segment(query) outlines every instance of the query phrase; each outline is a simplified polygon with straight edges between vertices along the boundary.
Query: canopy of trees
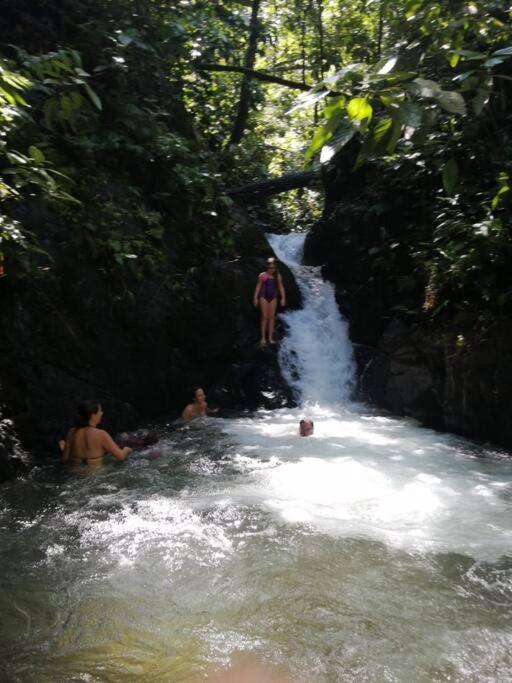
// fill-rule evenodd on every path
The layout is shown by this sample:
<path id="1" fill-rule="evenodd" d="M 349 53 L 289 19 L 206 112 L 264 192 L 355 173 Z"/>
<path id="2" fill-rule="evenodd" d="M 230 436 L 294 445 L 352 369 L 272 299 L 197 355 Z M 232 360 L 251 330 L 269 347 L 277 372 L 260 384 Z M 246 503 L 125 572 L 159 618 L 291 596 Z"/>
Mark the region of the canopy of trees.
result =
<path id="1" fill-rule="evenodd" d="M 422 187 L 432 207 L 433 231 L 428 244 L 418 245 L 418 254 L 429 274 L 427 310 L 439 307 L 435 293 L 449 281 L 449 291 L 464 299 L 470 282 L 477 278 L 480 295 L 509 306 L 512 291 L 500 275 L 510 264 L 510 107 L 512 48 L 510 3 L 500 0 L 463 1 L 377 0 L 189 0 L 185 2 L 154 0 L 78 0 L 4 1 L 0 21 L 0 238 L 5 272 L 13 277 L 52 270 L 44 238 L 30 234 L 29 207 L 36 201 L 51 213 L 48 239 L 68 240 L 104 265 L 112 263 L 140 274 L 158 262 L 162 243 L 170 234 L 178 247 L 207 254 L 232 253 L 232 237 L 224 213 L 231 200 L 222 189 L 335 162 L 348 143 L 357 144 L 357 154 L 349 173 L 371 164 L 383 175 L 402 169 L 408 181 Z M 309 186 L 273 199 L 274 217 L 296 224 L 318 216 L 322 207 L 319 186 Z"/>

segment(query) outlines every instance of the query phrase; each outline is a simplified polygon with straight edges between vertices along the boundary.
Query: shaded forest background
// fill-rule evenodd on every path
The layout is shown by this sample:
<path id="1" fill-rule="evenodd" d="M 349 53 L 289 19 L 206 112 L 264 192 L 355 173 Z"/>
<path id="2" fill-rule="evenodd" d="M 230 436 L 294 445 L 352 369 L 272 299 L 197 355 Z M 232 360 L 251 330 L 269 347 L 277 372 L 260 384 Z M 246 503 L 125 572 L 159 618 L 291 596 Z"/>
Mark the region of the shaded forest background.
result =
<path id="1" fill-rule="evenodd" d="M 247 355 L 256 323 L 250 307 L 250 291 L 268 248 L 261 231 L 313 227 L 305 256 L 336 283 L 341 308 L 349 316 L 366 394 L 396 411 L 411 414 L 438 426 L 512 443 L 506 412 L 512 376 L 510 315 L 512 311 L 510 175 L 512 48 L 510 3 L 502 1 L 461 2 L 298 0 L 217 1 L 45 0 L 38 2 L 4 0 L 0 20 L 0 220 L 1 374 L 4 399 L 24 434 L 59 431 L 78 395 L 101 393 L 120 427 L 136 417 L 176 411 L 193 381 L 209 385 L 228 407 L 256 406 L 259 399 L 233 390 L 232 366 L 238 367 L 245 383 L 257 385 L 255 359 Z M 306 169 L 312 171 L 303 187 L 264 198 L 230 194 L 229 188 Z M 418 384 L 418 367 L 428 374 L 419 397 L 406 398 L 411 384 Z M 489 414 L 479 423 L 475 416 L 482 401 L 487 401 Z M 234 301 L 228 311 L 222 300 L 227 290 Z M 272 367 L 266 383 L 276 382 Z"/>

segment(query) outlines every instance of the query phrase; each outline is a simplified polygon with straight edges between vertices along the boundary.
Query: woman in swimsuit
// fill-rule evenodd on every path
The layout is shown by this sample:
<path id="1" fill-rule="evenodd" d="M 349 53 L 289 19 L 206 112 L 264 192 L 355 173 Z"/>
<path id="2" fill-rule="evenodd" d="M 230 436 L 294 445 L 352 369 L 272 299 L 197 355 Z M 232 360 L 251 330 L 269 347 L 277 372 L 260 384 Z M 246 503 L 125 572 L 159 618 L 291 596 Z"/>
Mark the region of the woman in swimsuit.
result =
<path id="1" fill-rule="evenodd" d="M 98 401 L 89 400 L 79 404 L 74 427 L 69 430 L 65 442 L 61 460 L 76 465 L 84 464 L 93 466 L 102 465 L 105 453 L 109 453 L 119 460 L 125 460 L 132 451 L 129 447 L 119 448 L 107 432 L 96 427 L 101 421 L 103 414 L 102 408 Z"/>
<path id="2" fill-rule="evenodd" d="M 193 392 L 193 400 L 184 409 L 182 413 L 182 419 L 187 422 L 195 418 L 218 412 L 218 409 L 211 409 L 207 404 L 204 390 L 200 387 L 196 387 Z"/>
<path id="3" fill-rule="evenodd" d="M 259 275 L 254 294 L 254 307 L 259 305 L 261 313 L 260 324 L 260 346 L 264 348 L 267 344 L 267 333 L 268 335 L 268 341 L 271 345 L 275 344 L 274 333 L 275 317 L 277 308 L 278 292 L 280 297 L 280 304 L 283 308 L 286 304 L 286 297 L 281 275 L 277 270 L 276 259 L 272 257 L 267 259 L 267 270 Z"/>

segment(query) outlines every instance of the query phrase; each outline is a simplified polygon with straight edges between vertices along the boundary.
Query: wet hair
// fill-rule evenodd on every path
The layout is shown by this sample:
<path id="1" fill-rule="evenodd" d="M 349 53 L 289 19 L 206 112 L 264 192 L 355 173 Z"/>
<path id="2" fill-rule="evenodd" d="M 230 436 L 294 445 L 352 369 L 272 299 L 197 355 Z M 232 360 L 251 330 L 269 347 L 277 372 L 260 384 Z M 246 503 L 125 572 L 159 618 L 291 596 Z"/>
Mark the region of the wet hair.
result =
<path id="1" fill-rule="evenodd" d="M 100 402 L 95 399 L 89 399 L 82 402 L 78 405 L 73 423 L 76 429 L 82 428 L 88 426 L 91 415 L 92 415 L 98 412 L 100 406 Z"/>
<path id="2" fill-rule="evenodd" d="M 199 385 L 195 385 L 191 390 L 191 396 L 192 400 L 195 400 L 196 396 L 196 392 L 200 389 L 204 391 L 203 387 Z"/>
<path id="3" fill-rule="evenodd" d="M 278 269 L 278 265 L 277 260 L 275 257 L 268 257 L 266 261 L 266 266 L 267 270 L 270 266 L 275 266 L 277 272 Z"/>

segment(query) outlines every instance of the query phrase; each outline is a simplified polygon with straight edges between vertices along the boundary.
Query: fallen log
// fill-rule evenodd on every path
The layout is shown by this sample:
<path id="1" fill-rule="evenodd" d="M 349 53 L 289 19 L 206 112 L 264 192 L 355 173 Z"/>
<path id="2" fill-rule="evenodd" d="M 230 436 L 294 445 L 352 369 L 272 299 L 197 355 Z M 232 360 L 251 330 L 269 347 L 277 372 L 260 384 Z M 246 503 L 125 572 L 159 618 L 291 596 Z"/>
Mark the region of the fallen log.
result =
<path id="1" fill-rule="evenodd" d="M 228 188 L 225 194 L 236 199 L 243 198 L 257 199 L 305 187 L 315 180 L 320 178 L 320 172 L 318 168 L 313 170 L 288 174 L 281 176 L 260 181 L 256 181 L 239 186 Z"/>

